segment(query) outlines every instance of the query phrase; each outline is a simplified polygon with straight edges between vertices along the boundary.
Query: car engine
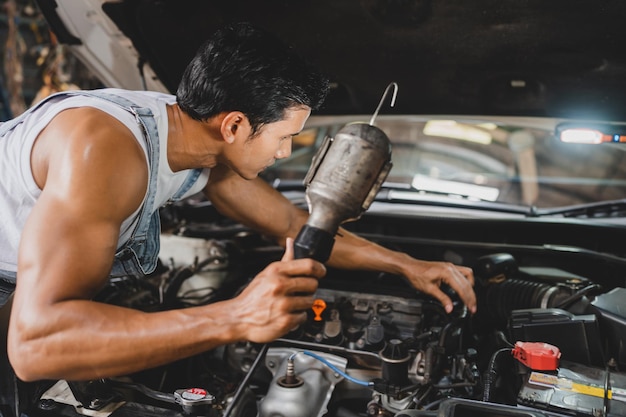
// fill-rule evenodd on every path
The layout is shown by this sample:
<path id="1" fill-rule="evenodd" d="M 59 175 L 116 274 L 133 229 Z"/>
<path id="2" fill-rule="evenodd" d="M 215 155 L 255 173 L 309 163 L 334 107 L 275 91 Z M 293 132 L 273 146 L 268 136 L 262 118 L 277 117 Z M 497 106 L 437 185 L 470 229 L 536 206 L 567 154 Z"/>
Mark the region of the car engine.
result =
<path id="1" fill-rule="evenodd" d="M 411 214 L 409 206 L 398 212 L 374 209 L 345 227 L 382 245 L 425 260 L 444 261 L 473 267 L 479 312 L 470 315 L 451 289 L 446 289 L 455 302 L 454 311 L 448 315 L 437 301 L 411 287 L 404 278 L 382 273 L 328 269 L 305 323 L 271 344 L 237 343 L 154 369 L 123 377 L 93 381 L 52 381 L 33 399 L 28 415 L 284 417 L 430 416 L 487 417 L 516 416 L 626 416 L 626 266 L 622 234 L 617 228 L 578 219 L 488 218 L 430 213 Z M 163 209 L 162 260 L 156 273 L 143 279 L 128 277 L 112 280 L 97 300 L 147 311 L 189 307 L 234 297 L 267 263 L 280 259 L 283 249 L 260 235 L 219 215 L 207 201 L 190 199 Z M 298 191 L 289 196 L 297 204 L 303 204 L 303 193 Z"/>

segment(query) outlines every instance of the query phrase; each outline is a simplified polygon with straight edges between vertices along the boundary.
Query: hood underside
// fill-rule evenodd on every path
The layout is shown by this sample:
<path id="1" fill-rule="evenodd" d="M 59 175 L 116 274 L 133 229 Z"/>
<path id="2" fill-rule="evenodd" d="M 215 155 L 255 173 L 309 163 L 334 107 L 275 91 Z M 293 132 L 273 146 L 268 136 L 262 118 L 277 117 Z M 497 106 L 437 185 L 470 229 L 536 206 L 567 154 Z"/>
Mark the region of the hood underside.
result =
<path id="1" fill-rule="evenodd" d="M 103 3 L 102 9 L 150 66 L 167 90 L 174 92 L 185 66 L 201 43 L 218 28 L 230 22 L 247 21 L 271 31 L 292 45 L 330 77 L 334 87 L 320 114 L 368 114 L 374 111 L 387 85 L 394 80 L 400 85 L 396 106 L 383 112 L 403 114 L 477 114 L 573 117 L 621 120 L 626 112 L 626 3 L 622 0 L 474 0 L 400 0 L 234 1 L 125 0 Z"/>

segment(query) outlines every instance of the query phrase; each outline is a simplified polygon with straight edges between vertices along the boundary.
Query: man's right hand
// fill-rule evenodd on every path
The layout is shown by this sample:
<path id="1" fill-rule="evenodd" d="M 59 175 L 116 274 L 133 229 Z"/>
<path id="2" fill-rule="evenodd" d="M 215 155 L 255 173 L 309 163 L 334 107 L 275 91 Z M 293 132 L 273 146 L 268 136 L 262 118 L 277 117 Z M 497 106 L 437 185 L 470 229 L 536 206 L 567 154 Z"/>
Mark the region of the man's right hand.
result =
<path id="1" fill-rule="evenodd" d="M 325 275 L 326 269 L 323 264 L 312 259 L 300 259 L 294 260 L 292 239 L 287 239 L 286 251 L 281 261 L 275 262 L 269 265 L 255 277 L 242 293 L 232 300 L 236 304 L 233 313 L 240 317 L 239 324 L 242 336 L 246 340 L 259 343 L 269 342 L 285 334 L 306 320 L 306 310 L 310 309 L 314 299 L 313 295 L 318 287 L 318 280 Z"/>

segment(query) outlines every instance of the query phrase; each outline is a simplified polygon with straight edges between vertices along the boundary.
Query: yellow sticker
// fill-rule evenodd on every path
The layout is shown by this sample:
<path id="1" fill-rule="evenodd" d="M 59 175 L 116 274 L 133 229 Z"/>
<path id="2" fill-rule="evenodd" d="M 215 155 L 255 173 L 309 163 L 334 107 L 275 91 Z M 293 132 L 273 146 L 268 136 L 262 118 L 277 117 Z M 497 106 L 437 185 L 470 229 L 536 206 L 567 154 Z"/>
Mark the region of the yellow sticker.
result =
<path id="1" fill-rule="evenodd" d="M 553 387 L 557 389 L 593 396 L 604 398 L 605 394 L 604 388 L 597 385 L 580 383 L 564 378 L 553 375 L 536 372 L 532 372 L 529 379 L 529 382 L 538 385 Z M 610 400 L 612 397 L 612 390 L 607 390 L 607 396 Z"/>

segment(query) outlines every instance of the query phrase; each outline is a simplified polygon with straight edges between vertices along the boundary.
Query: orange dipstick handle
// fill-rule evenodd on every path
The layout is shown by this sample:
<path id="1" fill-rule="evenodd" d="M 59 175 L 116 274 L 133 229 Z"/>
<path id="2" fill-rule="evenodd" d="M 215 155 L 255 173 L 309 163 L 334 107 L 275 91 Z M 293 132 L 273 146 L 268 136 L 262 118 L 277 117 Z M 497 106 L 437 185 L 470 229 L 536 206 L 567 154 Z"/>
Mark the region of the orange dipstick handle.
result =
<path id="1" fill-rule="evenodd" d="M 324 300 L 320 299 L 315 299 L 312 306 L 312 309 L 315 314 L 314 320 L 317 321 L 322 321 L 322 317 L 321 316 L 322 312 L 326 309 L 326 304 Z"/>

